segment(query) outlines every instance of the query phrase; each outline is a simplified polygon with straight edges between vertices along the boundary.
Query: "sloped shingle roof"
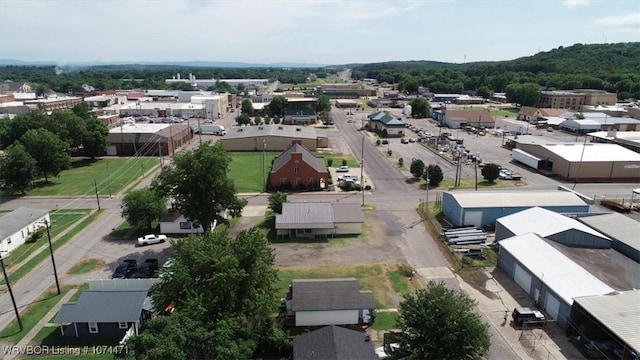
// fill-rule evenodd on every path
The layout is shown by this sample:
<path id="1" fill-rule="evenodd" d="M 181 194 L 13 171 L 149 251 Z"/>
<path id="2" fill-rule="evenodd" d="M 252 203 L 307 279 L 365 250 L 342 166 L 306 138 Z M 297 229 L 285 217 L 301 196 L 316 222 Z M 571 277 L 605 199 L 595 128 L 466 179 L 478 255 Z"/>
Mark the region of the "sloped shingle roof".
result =
<path id="1" fill-rule="evenodd" d="M 313 311 L 336 310 L 369 309 L 376 308 L 372 291 L 361 291 L 359 288 L 358 280 L 354 278 L 339 278 L 335 279 L 301 279 L 293 280 L 292 285 L 292 311 Z"/>
<path id="2" fill-rule="evenodd" d="M 371 121 L 375 121 L 383 123 L 386 126 L 405 126 L 405 123 L 400 119 L 386 111 L 380 111 L 372 114 L 368 115 L 368 119 Z"/>
<path id="3" fill-rule="evenodd" d="M 20 207 L 4 215 L 0 216 L 0 239 L 4 239 L 14 234 L 48 213 L 48 210 L 38 209 L 33 209 L 24 207 Z"/>
<path id="4" fill-rule="evenodd" d="M 315 171 L 320 172 L 326 172 L 326 169 L 323 158 L 317 157 L 302 145 L 294 143 L 287 149 L 282 152 L 275 160 L 272 168 L 272 172 L 278 171 L 280 169 L 291 160 L 291 154 L 296 153 L 302 153 L 302 160 L 308 165 L 312 167 Z"/>
<path id="5" fill-rule="evenodd" d="M 367 334 L 363 332 L 347 329 L 337 326 L 332 325 L 301 335 L 294 337 L 293 348 L 293 360 L 319 359 L 326 360 L 378 360 L 373 344 Z"/>
<path id="6" fill-rule="evenodd" d="M 136 322 L 139 318 L 149 290 L 84 290 L 77 302 L 71 302 L 62 305 L 54 320 L 55 323 L 72 323 L 76 322 L 80 323 L 91 322 L 103 323 L 110 322 Z"/>

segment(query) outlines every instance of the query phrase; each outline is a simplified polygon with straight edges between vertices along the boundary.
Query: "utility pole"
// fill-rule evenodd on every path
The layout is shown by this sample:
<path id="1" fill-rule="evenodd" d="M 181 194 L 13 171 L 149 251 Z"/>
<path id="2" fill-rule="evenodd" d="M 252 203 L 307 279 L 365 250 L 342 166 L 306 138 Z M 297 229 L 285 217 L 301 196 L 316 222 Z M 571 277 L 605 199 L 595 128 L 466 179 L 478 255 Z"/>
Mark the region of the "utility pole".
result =
<path id="1" fill-rule="evenodd" d="M 201 131 L 200 118 L 198 118 L 198 129 L 199 141 L 199 145 L 203 144 L 202 143 L 202 135 Z M 206 118 L 206 115 L 205 116 Z"/>
<path id="2" fill-rule="evenodd" d="M 15 299 L 6 270 L 3 260 L 4 260 L 4 258 L 1 253 L 0 256 L 0 267 L 2 267 L 2 269 L 5 280 L 12 302 L 15 314 L 19 325 L 20 331 L 24 330 L 23 329 L 23 326 L 18 309 Z"/>
<path id="3" fill-rule="evenodd" d="M 161 146 L 160 139 L 157 139 L 158 148 L 158 152 L 161 159 L 161 167 L 164 166 L 164 160 L 162 152 L 162 148 Z"/>
<path id="4" fill-rule="evenodd" d="M 429 198 L 429 191 L 430 177 L 429 179 L 428 174 L 427 172 L 426 187 L 426 196 L 424 209 L 426 217 L 429 218 L 429 210 L 428 206 Z"/>
<path id="5" fill-rule="evenodd" d="M 99 194 L 96 181 L 94 177 L 94 186 L 96 198 L 98 207 L 98 211 L 100 211 L 101 210 L 99 198 Z"/>
<path id="6" fill-rule="evenodd" d="M 108 184 L 109 198 L 112 198 L 111 185 L 110 178 L 109 163 L 107 160 L 107 166 Z"/>
<path id="7" fill-rule="evenodd" d="M 52 245 L 51 236 L 50 234 L 49 223 L 47 219 L 44 220 L 44 221 L 46 228 L 49 246 L 50 250 L 50 254 L 52 262 L 57 291 L 59 296 L 61 294 L 57 271 Z"/>
<path id="8" fill-rule="evenodd" d="M 361 155 L 360 168 L 361 166 L 361 175 L 360 180 L 361 178 L 362 194 L 362 205 L 363 207 L 365 203 L 364 194 L 365 189 L 364 188 L 364 183 L 365 185 L 363 172 L 364 166 L 364 148 L 365 134 L 363 129 L 362 134 Z"/>
<path id="9" fill-rule="evenodd" d="M 477 155 L 474 162 L 475 178 L 475 191 L 479 190 L 478 189 L 478 177 L 477 168 L 478 158 Z"/>
<path id="10" fill-rule="evenodd" d="M 266 190 L 266 181 L 265 177 L 266 167 L 266 141 L 267 140 L 263 139 L 263 143 L 262 160 L 262 174 L 263 192 L 267 191 Z"/>

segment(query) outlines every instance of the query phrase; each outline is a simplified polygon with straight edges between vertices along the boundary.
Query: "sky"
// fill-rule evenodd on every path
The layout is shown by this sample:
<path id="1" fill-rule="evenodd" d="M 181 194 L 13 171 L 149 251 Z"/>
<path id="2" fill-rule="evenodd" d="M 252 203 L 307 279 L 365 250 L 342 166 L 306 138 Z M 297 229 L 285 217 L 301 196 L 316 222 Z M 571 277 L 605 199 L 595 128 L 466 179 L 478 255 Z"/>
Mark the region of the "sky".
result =
<path id="1" fill-rule="evenodd" d="M 53 61 L 61 64 L 73 62 L 214 61 L 260 63 L 284 62 L 326 64 L 366 63 L 401 60 L 429 60 L 458 63 L 480 61 L 508 60 L 574 44 L 640 42 L 640 0 L 370 0 L 366 1 L 334 0 L 224 0 L 214 1 L 192 0 L 96 0 L 74 1 L 52 0 L 0 0 L 0 59 L 14 59 L 28 61 Z"/>

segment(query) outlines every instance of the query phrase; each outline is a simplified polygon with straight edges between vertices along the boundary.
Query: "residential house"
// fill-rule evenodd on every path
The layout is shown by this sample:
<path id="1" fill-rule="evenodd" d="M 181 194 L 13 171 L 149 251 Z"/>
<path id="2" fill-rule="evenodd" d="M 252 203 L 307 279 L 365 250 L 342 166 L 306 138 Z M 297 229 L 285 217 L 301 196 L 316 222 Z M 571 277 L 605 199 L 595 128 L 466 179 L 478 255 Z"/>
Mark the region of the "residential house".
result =
<path id="1" fill-rule="evenodd" d="M 7 252 L 11 252 L 26 241 L 32 233 L 46 226 L 45 224 L 51 222 L 48 210 L 21 207 L 0 216 L 0 256 Z"/>
<path id="2" fill-rule="evenodd" d="M 360 290 L 358 280 L 354 278 L 337 278 L 333 279 L 294 279 L 285 298 L 286 319 L 291 320 L 297 326 L 353 325 L 365 325 L 372 324 L 374 320 L 375 301 L 371 291 Z"/>
<path id="3" fill-rule="evenodd" d="M 164 234 L 184 234 L 203 233 L 204 231 L 203 227 L 198 223 L 189 221 L 175 209 L 171 209 L 159 219 L 160 232 Z M 225 210 L 218 213 L 221 217 L 226 219 L 227 214 Z M 214 220 L 211 229 L 213 230 L 217 225 L 217 220 Z"/>
<path id="4" fill-rule="evenodd" d="M 24 82 L 19 82 L 7 80 L 0 84 L 0 94 L 13 93 L 32 93 L 32 87 L 28 83 Z"/>
<path id="5" fill-rule="evenodd" d="M 317 121 L 317 115 L 315 111 L 310 109 L 287 109 L 284 116 L 283 120 L 283 124 L 292 125 L 302 125 L 315 124 Z"/>
<path id="6" fill-rule="evenodd" d="M 383 137 L 403 137 L 405 134 L 406 125 L 404 121 L 387 111 L 378 111 L 367 116 L 367 121 L 366 128 L 369 130 L 381 133 Z"/>
<path id="7" fill-rule="evenodd" d="M 60 324 L 62 336 L 72 336 L 78 338 L 101 338 L 120 339 L 131 333 L 137 335 L 143 322 L 151 317 L 151 304 L 147 298 L 148 290 L 132 290 L 119 289 L 115 290 L 84 290 L 76 302 L 70 302 L 62 305 L 53 322 Z"/>
<path id="8" fill-rule="evenodd" d="M 450 110 L 448 109 L 434 112 L 434 118 L 442 125 L 454 129 L 461 128 L 465 126 L 469 126 L 479 128 L 485 127 L 486 128 L 495 128 L 495 122 L 489 111 L 486 109 L 479 109 L 455 110 Z"/>
<path id="9" fill-rule="evenodd" d="M 364 220 L 363 214 L 359 204 L 339 203 L 283 203 L 282 214 L 276 215 L 276 222 L 275 226 L 278 237 L 301 238 L 315 238 L 321 236 L 327 237 L 337 235 L 356 235 L 362 233 L 362 224 Z"/>
<path id="10" fill-rule="evenodd" d="M 529 122 L 535 122 L 543 119 L 549 117 L 563 117 L 563 115 L 570 114 L 571 112 L 565 109 L 543 108 L 538 108 L 534 107 L 522 106 L 517 116 L 517 120 L 521 120 Z"/>
<path id="11" fill-rule="evenodd" d="M 373 343 L 369 335 L 364 332 L 352 330 L 336 326 L 327 326 L 302 335 L 295 336 L 293 342 L 293 360 L 312 360 L 316 359 L 331 360 L 378 360 Z"/>
<path id="12" fill-rule="evenodd" d="M 295 189 L 324 189 L 327 184 L 329 175 L 323 158 L 317 157 L 307 149 L 299 143 L 295 142 L 289 148 L 284 151 L 274 160 L 270 174 L 270 179 L 269 184 L 274 188 L 282 188 L 291 187 Z"/>

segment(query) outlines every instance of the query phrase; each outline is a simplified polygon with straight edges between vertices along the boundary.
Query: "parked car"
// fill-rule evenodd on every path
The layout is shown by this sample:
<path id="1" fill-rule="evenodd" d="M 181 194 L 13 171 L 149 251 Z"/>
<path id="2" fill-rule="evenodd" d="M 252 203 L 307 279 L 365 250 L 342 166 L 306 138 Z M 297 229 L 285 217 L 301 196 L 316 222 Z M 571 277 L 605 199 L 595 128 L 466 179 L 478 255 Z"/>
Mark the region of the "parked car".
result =
<path id="1" fill-rule="evenodd" d="M 137 241 L 137 245 L 139 246 L 143 246 L 151 244 L 160 243 L 164 242 L 167 240 L 167 236 L 165 235 L 148 234 L 146 235 L 138 238 Z"/>
<path id="2" fill-rule="evenodd" d="M 173 273 L 170 270 L 173 265 L 173 260 L 170 256 L 164 263 L 160 272 L 159 277 L 161 277 L 161 278 L 171 274 Z"/>
<path id="3" fill-rule="evenodd" d="M 386 344 L 380 347 L 376 348 L 375 347 L 375 352 L 378 357 L 378 359 L 390 359 L 393 357 L 393 353 L 401 346 L 397 343 L 392 343 L 390 344 Z"/>
<path id="4" fill-rule="evenodd" d="M 347 172 L 349 171 L 349 167 L 347 166 L 341 166 L 336 168 L 336 172 Z"/>
<path id="5" fill-rule="evenodd" d="M 409 142 L 408 138 L 402 138 L 401 141 L 402 144 L 408 144 Z"/>
<path id="6" fill-rule="evenodd" d="M 512 315 L 513 320 L 516 325 L 533 324 L 539 324 L 544 325 L 545 321 L 545 317 L 540 311 L 528 308 L 529 307 L 518 307 L 513 310 Z"/>
<path id="7" fill-rule="evenodd" d="M 136 260 L 131 259 L 127 259 L 120 263 L 113 273 L 112 278 L 116 279 L 120 279 L 131 278 L 134 273 L 136 272 L 137 268 L 137 264 Z"/>
<path id="8" fill-rule="evenodd" d="M 382 142 L 382 144 L 386 145 L 390 142 L 386 139 L 383 139 Z"/>
<path id="9" fill-rule="evenodd" d="M 549 132 L 553 132 L 553 127 L 547 127 L 547 131 Z"/>
<path id="10" fill-rule="evenodd" d="M 134 278 L 148 278 L 157 277 L 158 267 L 158 259 L 146 259 L 138 268 Z"/>
<path id="11" fill-rule="evenodd" d="M 415 143 L 416 141 L 416 139 L 414 138 L 409 138 L 409 142 L 411 143 Z"/>

